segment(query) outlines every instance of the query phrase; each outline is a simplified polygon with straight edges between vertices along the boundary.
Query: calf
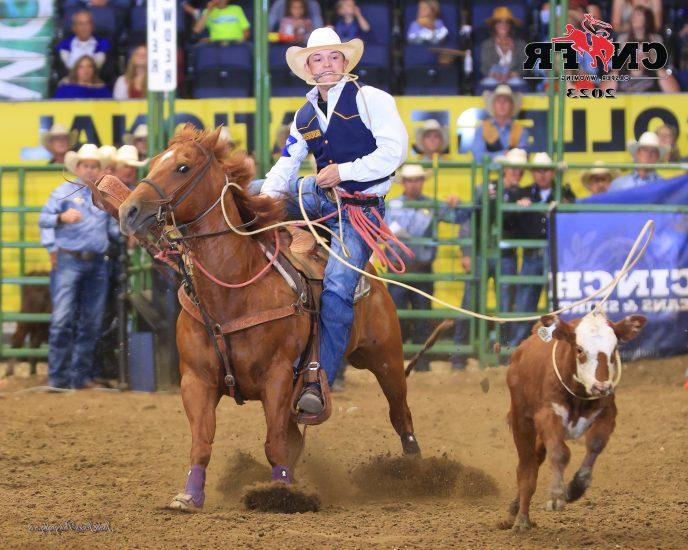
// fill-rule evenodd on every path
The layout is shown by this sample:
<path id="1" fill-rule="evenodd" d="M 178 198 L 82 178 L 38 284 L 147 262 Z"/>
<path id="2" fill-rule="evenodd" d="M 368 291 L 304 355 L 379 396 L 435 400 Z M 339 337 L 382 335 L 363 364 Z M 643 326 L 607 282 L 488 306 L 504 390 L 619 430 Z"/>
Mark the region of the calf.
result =
<path id="1" fill-rule="evenodd" d="M 508 416 L 519 458 L 517 473 L 518 495 L 509 508 L 512 530 L 521 531 L 532 528 L 529 513 L 530 502 L 536 487 L 539 467 L 548 454 L 553 476 L 547 510 L 561 510 L 566 502 L 573 502 L 582 496 L 591 482 L 593 464 L 605 446 L 615 426 L 616 409 L 614 394 L 614 380 L 620 366 L 617 362 L 617 344 L 626 342 L 636 337 L 647 321 L 642 315 L 632 315 L 616 323 L 611 322 L 600 312 L 594 312 L 568 324 L 554 315 L 543 316 L 531 335 L 513 353 L 507 373 L 507 382 L 511 396 L 511 406 Z M 585 434 L 586 456 L 568 486 L 564 485 L 564 471 L 570 459 L 570 451 L 564 440 L 578 438 Z"/>

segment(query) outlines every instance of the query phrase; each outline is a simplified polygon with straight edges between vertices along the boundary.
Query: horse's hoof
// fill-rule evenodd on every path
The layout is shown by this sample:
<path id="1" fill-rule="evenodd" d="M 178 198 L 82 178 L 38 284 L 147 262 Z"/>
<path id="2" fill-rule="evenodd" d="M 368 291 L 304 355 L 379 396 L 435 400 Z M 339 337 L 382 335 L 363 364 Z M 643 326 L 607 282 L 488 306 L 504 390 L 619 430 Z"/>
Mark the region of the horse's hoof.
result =
<path id="1" fill-rule="evenodd" d="M 181 493 L 177 494 L 167 508 L 179 511 L 188 512 L 193 512 L 200 511 L 201 507 L 197 506 L 193 500 L 192 495 Z"/>
<path id="2" fill-rule="evenodd" d="M 314 493 L 309 493 L 301 488 L 286 483 L 275 481 L 268 483 L 257 483 L 247 488 L 241 500 L 248 510 L 276 513 L 295 513 L 316 512 L 320 510 L 321 504 L 319 497 Z"/>
<path id="3" fill-rule="evenodd" d="M 532 529 L 533 525 L 528 517 L 520 513 L 519 513 L 515 519 L 512 527 L 512 531 L 517 532 L 526 532 Z"/>
<path id="4" fill-rule="evenodd" d="M 553 497 L 549 500 L 548 500 L 545 507 L 546 511 L 562 511 L 565 506 L 565 500 L 557 497 Z"/>
<path id="5" fill-rule="evenodd" d="M 421 456 L 421 451 L 416 438 L 414 434 L 410 433 L 406 433 L 401 436 L 402 447 L 404 455 L 414 455 Z"/>

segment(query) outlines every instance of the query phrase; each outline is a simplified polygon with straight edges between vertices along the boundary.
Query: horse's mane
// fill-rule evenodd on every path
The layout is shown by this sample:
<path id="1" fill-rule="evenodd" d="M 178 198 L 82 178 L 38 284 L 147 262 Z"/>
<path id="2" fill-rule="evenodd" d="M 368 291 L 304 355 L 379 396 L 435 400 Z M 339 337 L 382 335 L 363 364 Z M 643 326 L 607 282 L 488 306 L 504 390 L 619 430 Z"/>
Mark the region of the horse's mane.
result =
<path id="1" fill-rule="evenodd" d="M 170 139 L 169 147 L 187 141 L 195 141 L 214 154 L 221 163 L 229 181 L 238 184 L 241 189 L 232 186 L 231 191 L 244 224 L 256 218 L 256 222 L 249 229 L 253 230 L 268 226 L 284 219 L 285 215 L 284 200 L 274 199 L 265 195 L 251 195 L 248 190 L 252 175 L 249 167 L 246 162 L 248 155 L 246 151 L 240 151 L 227 153 L 222 143 L 218 140 L 213 141 L 215 131 L 197 130 L 192 124 L 186 124 Z M 256 234 L 255 237 L 261 239 L 265 237 L 266 233 Z"/>

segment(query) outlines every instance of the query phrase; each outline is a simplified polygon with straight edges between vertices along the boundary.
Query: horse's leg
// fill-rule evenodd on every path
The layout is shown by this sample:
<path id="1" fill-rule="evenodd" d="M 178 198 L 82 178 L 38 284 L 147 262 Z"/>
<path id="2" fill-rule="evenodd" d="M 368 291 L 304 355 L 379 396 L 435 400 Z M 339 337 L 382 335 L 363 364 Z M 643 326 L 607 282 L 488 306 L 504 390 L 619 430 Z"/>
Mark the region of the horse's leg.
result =
<path id="1" fill-rule="evenodd" d="M 287 432 L 287 439 L 289 458 L 288 466 L 293 472 L 304 448 L 305 440 L 294 418 L 290 416 Z"/>
<path id="2" fill-rule="evenodd" d="M 190 456 L 191 464 L 184 491 L 176 496 L 170 504 L 170 508 L 182 510 L 197 510 L 203 507 L 204 499 L 205 472 L 211 456 L 211 450 L 215 432 L 216 424 L 215 410 L 221 396 L 221 392 L 216 384 L 195 372 L 180 360 L 180 370 L 183 374 L 181 380 L 181 389 L 182 399 L 191 430 L 192 438 L 192 443 Z"/>
<path id="3" fill-rule="evenodd" d="M 379 345 L 360 348 L 356 350 L 350 355 L 349 359 L 355 367 L 370 370 L 375 376 L 389 404 L 389 414 L 392 425 L 400 437 L 404 454 L 410 454 L 419 455 L 421 451 L 414 433 L 411 413 L 407 403 L 407 387 L 401 350 L 400 337 L 396 346 L 377 344 Z"/>
<path id="4" fill-rule="evenodd" d="M 280 481 L 291 484 L 292 479 L 289 468 L 290 462 L 288 435 L 290 428 L 290 404 L 292 385 L 292 363 L 284 360 L 283 364 L 271 364 L 267 369 L 268 376 L 263 390 L 262 401 L 266 419 L 267 429 L 267 435 L 265 443 L 265 450 L 266 456 L 272 467 L 272 481 Z M 292 432 L 291 437 L 295 437 Z"/>

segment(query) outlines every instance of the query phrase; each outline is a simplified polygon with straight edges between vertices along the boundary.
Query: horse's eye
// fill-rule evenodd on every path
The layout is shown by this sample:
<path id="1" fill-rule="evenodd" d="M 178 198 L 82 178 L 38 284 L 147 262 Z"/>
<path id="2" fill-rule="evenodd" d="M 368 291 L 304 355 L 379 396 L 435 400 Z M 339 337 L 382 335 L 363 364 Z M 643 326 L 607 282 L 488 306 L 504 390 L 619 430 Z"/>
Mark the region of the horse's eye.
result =
<path id="1" fill-rule="evenodd" d="M 184 173 L 188 172 L 189 168 L 187 165 L 182 164 L 177 166 L 176 171 L 179 173 Z"/>

